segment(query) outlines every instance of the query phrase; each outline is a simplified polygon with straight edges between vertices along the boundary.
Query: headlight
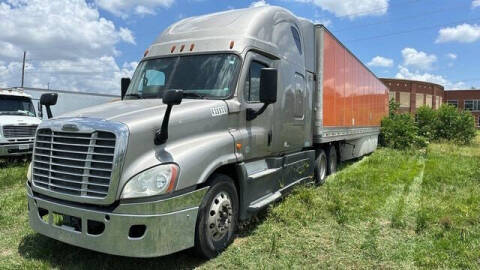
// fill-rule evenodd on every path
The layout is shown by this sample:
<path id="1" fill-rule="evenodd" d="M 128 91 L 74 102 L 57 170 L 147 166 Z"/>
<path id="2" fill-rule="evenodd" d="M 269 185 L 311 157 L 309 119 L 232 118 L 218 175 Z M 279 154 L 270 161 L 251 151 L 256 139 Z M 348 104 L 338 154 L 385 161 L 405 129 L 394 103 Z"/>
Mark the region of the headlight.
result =
<path id="1" fill-rule="evenodd" d="M 28 167 L 27 175 L 27 179 L 30 183 L 32 180 L 32 163 L 31 161 Z"/>
<path id="2" fill-rule="evenodd" d="M 165 165 L 160 165 L 149 169 L 138 174 L 129 180 L 125 186 L 122 192 L 121 197 L 123 199 L 132 198 L 145 197 L 168 193 L 173 191 L 177 177 L 179 169 L 177 165 L 173 164 L 167 164 Z"/>

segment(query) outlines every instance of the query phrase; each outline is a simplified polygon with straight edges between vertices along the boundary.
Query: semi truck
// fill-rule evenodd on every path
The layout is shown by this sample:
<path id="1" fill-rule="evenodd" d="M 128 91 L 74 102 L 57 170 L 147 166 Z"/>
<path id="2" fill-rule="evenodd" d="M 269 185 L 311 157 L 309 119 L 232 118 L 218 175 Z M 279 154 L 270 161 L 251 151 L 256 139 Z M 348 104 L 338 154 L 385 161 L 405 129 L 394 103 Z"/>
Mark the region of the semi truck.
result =
<path id="1" fill-rule="evenodd" d="M 7 89 L 0 89 L 0 158 L 5 158 L 21 156 L 25 156 L 32 153 L 35 135 L 35 131 L 41 120 L 37 117 L 35 109 L 32 101 L 32 97 L 24 92 L 23 89 L 13 88 L 9 88 Z"/>
<path id="2" fill-rule="evenodd" d="M 323 26 L 296 16 L 284 8 L 267 6 L 229 11 L 184 19 L 165 29 L 146 51 L 131 79 L 125 77 L 121 82 L 122 100 L 73 112 L 44 121 L 37 130 L 33 155 L 26 182 L 30 224 L 34 231 L 69 244 L 110 254 L 134 257 L 156 257 L 194 247 L 200 255 L 210 258 L 220 253 L 233 241 L 237 225 L 284 196 L 296 185 L 311 182 L 323 184 L 328 174 L 334 173 L 339 162 L 360 157 L 376 150 L 381 118 L 388 113 L 388 90 L 368 68 L 364 65 Z"/>

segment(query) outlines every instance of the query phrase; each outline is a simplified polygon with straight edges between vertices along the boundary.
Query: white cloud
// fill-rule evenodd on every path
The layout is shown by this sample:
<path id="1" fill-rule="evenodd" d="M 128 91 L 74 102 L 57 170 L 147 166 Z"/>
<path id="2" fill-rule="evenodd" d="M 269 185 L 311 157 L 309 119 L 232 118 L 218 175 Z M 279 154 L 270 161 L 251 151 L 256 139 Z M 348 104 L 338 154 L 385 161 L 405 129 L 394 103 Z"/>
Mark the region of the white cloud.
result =
<path id="1" fill-rule="evenodd" d="M 135 44 L 136 44 L 135 41 L 134 37 L 132 33 L 129 29 L 121 27 L 119 33 L 120 38 L 124 41 L 128 43 Z"/>
<path id="2" fill-rule="evenodd" d="M 123 18 L 127 18 L 132 12 L 138 15 L 155 14 L 155 9 L 159 7 L 168 8 L 173 4 L 174 0 L 134 0 L 136 1 L 128 0 L 95 0 L 95 3 L 101 8 L 110 12 L 115 15 Z"/>
<path id="3" fill-rule="evenodd" d="M 23 51 L 27 50 L 27 60 L 25 80 L 25 86 L 46 87 L 49 82 L 51 87 L 57 89 L 111 93 L 118 93 L 120 77 L 130 75 L 133 71 L 132 66 L 128 64 L 120 67 L 114 58 L 119 53 L 115 46 L 121 42 L 135 44 L 134 34 L 128 28 L 117 28 L 113 22 L 101 17 L 94 4 L 89 4 L 84 0 L 11 0 L 0 4 L 0 64 L 0 86 L 20 86 L 21 62 Z"/>
<path id="4" fill-rule="evenodd" d="M 466 86 L 464 82 L 452 82 L 448 80 L 442 76 L 429 73 L 428 72 L 422 73 L 418 71 L 414 72 L 410 71 L 407 67 L 403 66 L 399 66 L 399 70 L 397 74 L 396 73 L 396 78 L 401 79 L 408 79 L 413 80 L 424 81 L 438 84 L 443 86 L 447 89 L 452 90 L 461 89 L 465 89 Z"/>
<path id="5" fill-rule="evenodd" d="M 418 69 L 427 70 L 432 68 L 432 64 L 437 61 L 437 57 L 433 54 L 430 54 L 430 55 L 426 53 L 421 51 L 417 51 L 416 49 L 412 48 L 405 48 L 401 51 L 403 58 L 405 67 L 406 66 L 410 66 L 418 68 Z"/>
<path id="6" fill-rule="evenodd" d="M 0 41 L 0 58 L 7 58 L 14 59 L 18 59 L 23 56 L 23 51 L 18 47 L 10 43 L 6 42 Z"/>
<path id="7" fill-rule="evenodd" d="M 135 7 L 135 14 L 143 16 L 144 15 L 156 15 L 156 12 L 152 9 L 146 7 L 142 5 L 138 5 L 140 6 Z"/>
<path id="8" fill-rule="evenodd" d="M 80 57 L 97 57 L 105 55 L 110 55 L 115 52 L 115 45 L 120 41 L 132 42 L 134 36 L 128 37 L 129 29 L 117 30 L 113 22 L 100 17 L 98 10 L 82 0 L 53 0 L 49 1 L 37 0 L 24 1 L 26 2 L 10 1 L 15 4 L 0 3 L 0 41 L 11 45 L 22 51 L 27 50 L 31 57 L 46 59 L 74 59 Z"/>
<path id="9" fill-rule="evenodd" d="M 253 2 L 250 4 L 250 7 L 255 7 L 268 6 L 269 4 L 264 0 L 261 0 Z"/>
<path id="10" fill-rule="evenodd" d="M 455 27 L 450 27 L 444 28 L 439 30 L 439 34 L 436 40 L 436 43 L 454 42 L 469 43 L 474 42 L 480 39 L 480 25 L 475 25 L 477 24 L 472 25 L 464 23 Z"/>
<path id="11" fill-rule="evenodd" d="M 474 0 L 472 3 L 472 8 L 480 7 L 480 0 Z"/>
<path id="12" fill-rule="evenodd" d="M 338 17 L 348 17 L 351 19 L 364 16 L 378 16 L 386 14 L 389 4 L 389 0 L 294 0 L 294 1 L 313 4 L 319 7 L 324 10 L 328 11 L 334 14 Z"/>
<path id="13" fill-rule="evenodd" d="M 367 64 L 368 66 L 377 67 L 392 67 L 394 63 L 395 62 L 391 59 L 379 56 L 375 56 L 377 57 L 372 58 L 372 60 Z"/>
<path id="14" fill-rule="evenodd" d="M 449 53 L 446 55 L 449 59 L 454 60 L 458 59 L 457 58 L 457 55 L 453 53 Z"/>

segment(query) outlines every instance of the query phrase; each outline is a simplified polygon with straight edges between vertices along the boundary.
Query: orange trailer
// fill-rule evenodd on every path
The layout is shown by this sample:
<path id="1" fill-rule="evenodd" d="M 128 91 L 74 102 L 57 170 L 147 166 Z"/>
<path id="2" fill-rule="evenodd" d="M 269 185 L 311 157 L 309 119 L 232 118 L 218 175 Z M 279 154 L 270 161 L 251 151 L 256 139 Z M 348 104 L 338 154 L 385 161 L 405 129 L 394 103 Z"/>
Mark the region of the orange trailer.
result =
<path id="1" fill-rule="evenodd" d="M 357 58 L 329 31 L 322 25 L 316 25 L 315 30 L 317 83 L 316 108 L 320 109 L 315 112 L 314 143 L 321 143 L 355 139 L 370 135 L 374 138 L 378 137 L 381 119 L 388 114 L 388 88 Z"/>

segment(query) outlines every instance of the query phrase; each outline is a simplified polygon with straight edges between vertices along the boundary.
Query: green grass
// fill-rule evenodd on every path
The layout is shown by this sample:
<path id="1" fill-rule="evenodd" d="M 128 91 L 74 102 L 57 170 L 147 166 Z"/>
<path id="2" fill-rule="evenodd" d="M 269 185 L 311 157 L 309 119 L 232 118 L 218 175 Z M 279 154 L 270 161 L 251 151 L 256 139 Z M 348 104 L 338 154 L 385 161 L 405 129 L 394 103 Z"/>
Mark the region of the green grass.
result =
<path id="1" fill-rule="evenodd" d="M 326 184 L 320 188 L 300 187 L 284 200 L 274 205 L 254 222 L 244 228 L 230 247 L 217 258 L 207 261 L 196 258 L 188 251 L 153 259 L 134 259 L 107 255 L 70 246 L 34 233 L 29 227 L 26 211 L 26 199 L 23 185 L 26 171 L 26 163 L 0 166 L 0 268 L 25 269 L 51 268 L 68 269 L 190 268 L 194 267 L 207 268 L 332 268 L 366 269 L 375 268 L 480 268 L 480 135 L 473 145 L 461 147 L 444 143 L 430 145 L 427 149 L 405 152 L 388 149 L 380 149 L 361 160 L 344 164 L 340 172 L 329 177 Z"/>

